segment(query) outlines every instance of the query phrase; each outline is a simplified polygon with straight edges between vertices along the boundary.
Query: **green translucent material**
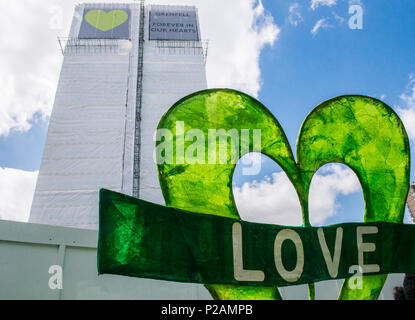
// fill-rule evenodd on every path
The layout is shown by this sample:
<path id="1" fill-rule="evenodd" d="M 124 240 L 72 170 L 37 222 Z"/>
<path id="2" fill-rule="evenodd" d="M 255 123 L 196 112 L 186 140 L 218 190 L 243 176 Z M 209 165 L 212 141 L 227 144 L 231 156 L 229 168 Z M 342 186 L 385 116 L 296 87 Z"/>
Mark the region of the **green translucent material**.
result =
<path id="1" fill-rule="evenodd" d="M 99 259 L 98 270 L 100 274 L 105 273 L 173 281 L 207 284 L 222 284 L 222 287 L 236 289 L 228 285 L 240 285 L 245 296 L 247 289 L 254 298 L 261 298 L 257 293 L 257 287 L 270 286 L 289 286 L 333 279 L 342 279 L 355 275 L 357 270 L 349 270 L 359 264 L 377 267 L 369 274 L 408 273 L 415 273 L 415 246 L 411 245 L 415 240 L 415 226 L 395 223 L 375 222 L 349 223 L 323 227 L 293 227 L 254 223 L 212 215 L 195 213 L 158 205 L 111 191 L 102 189 L 100 193 L 100 224 L 98 254 Z M 234 250 L 233 245 L 235 237 L 233 231 L 235 225 L 239 225 L 243 241 L 242 252 L 244 269 L 262 271 L 265 278 L 245 280 L 235 278 L 236 268 L 234 262 Z M 288 231 L 298 236 L 293 241 L 302 249 L 298 249 L 294 244 L 282 246 L 277 254 L 287 269 L 293 270 L 297 263 L 300 267 L 295 275 L 295 279 L 290 279 L 284 271 L 276 265 L 274 244 L 276 237 Z M 335 251 L 339 254 L 339 263 L 334 271 L 326 261 L 329 254 L 323 250 L 320 239 L 322 231 L 327 246 L 332 252 L 339 229 L 342 234 L 341 247 Z M 363 254 L 363 261 L 359 262 L 359 242 L 357 235 L 368 227 L 376 232 L 369 234 L 366 229 L 363 243 L 369 243 L 375 246 L 377 250 Z M 310 284 L 310 297 L 314 297 L 314 286 Z"/>
<path id="2" fill-rule="evenodd" d="M 364 221 L 368 222 L 379 221 L 401 223 L 403 220 L 405 204 L 409 186 L 409 142 L 403 124 L 393 110 L 381 101 L 369 97 L 357 96 L 345 96 L 333 99 L 323 103 L 313 110 L 303 124 L 297 144 L 297 152 L 300 165 L 305 194 L 308 194 L 313 175 L 324 164 L 335 162 L 346 164 L 356 173 L 362 187 L 365 205 Z M 350 289 L 347 281 L 343 284 L 339 299 L 377 299 L 383 286 L 386 276 L 363 276 L 363 289 Z"/>
<path id="3" fill-rule="evenodd" d="M 204 130 L 206 142 L 208 140 L 208 129 L 223 129 L 227 131 L 233 128 L 250 130 L 249 151 L 257 151 L 267 155 L 277 162 L 287 172 L 294 172 L 298 175 L 293 155 L 287 139 L 279 123 L 263 105 L 254 99 L 244 94 L 229 90 L 210 90 L 195 94 L 180 101 L 163 117 L 159 125 L 159 129 L 166 129 L 176 133 L 176 123 L 181 121 L 185 122 L 185 131 L 194 128 Z M 159 177 L 166 205 L 184 210 L 233 218 L 239 218 L 232 191 L 232 180 L 235 164 L 230 163 L 226 164 L 188 164 L 178 165 L 175 153 L 174 164 L 159 164 Z M 271 287 L 257 288 L 226 285 L 206 285 L 207 288 L 214 298 L 234 300 L 247 299 L 281 299 L 277 288 Z M 261 129 L 261 145 L 254 145 L 253 129 Z M 231 146 L 229 143 L 227 159 L 231 159 Z M 185 151 L 193 142 L 185 142 Z M 208 155 L 205 153 L 205 162 L 208 163 Z"/>
<path id="4" fill-rule="evenodd" d="M 202 130 L 208 142 L 208 129 L 241 130 L 250 130 L 249 141 L 249 150 L 243 150 L 239 157 L 249 152 L 261 152 L 277 162 L 286 173 L 296 189 L 302 209 L 304 226 L 309 226 L 308 201 L 308 193 L 313 175 L 323 165 L 332 162 L 345 163 L 356 173 L 361 183 L 366 203 L 364 221 L 402 222 L 406 197 L 409 186 L 409 145 L 406 133 L 400 119 L 388 106 L 376 99 L 360 96 L 343 96 L 328 101 L 315 108 L 303 123 L 297 146 L 298 164 L 296 163 L 287 139 L 279 123 L 261 103 L 246 94 L 228 89 L 217 89 L 203 91 L 189 96 L 176 103 L 160 121 L 159 129 L 167 129 L 174 133 L 174 148 L 182 147 L 179 142 L 183 141 L 185 150 L 192 146 L 193 141 L 185 141 L 183 134 L 194 128 Z M 175 152 L 173 164 L 165 163 L 158 166 L 160 183 L 167 206 L 189 211 L 226 217 L 239 218 L 232 191 L 232 176 L 236 163 L 231 163 L 232 153 L 232 145 L 227 143 L 227 164 L 208 164 L 208 154 L 198 155 L 205 158 L 205 164 L 187 164 L 183 155 Z M 222 285 L 206 285 L 214 299 L 281 299 L 277 287 L 252 288 L 244 286 Z M 364 290 L 352 290 L 347 286 L 343 286 L 339 299 L 377 299 L 386 276 L 364 276 Z M 261 144 L 255 141 L 251 132 L 256 129 L 261 129 Z M 184 123 L 184 133 L 176 128 L 177 123 Z"/>

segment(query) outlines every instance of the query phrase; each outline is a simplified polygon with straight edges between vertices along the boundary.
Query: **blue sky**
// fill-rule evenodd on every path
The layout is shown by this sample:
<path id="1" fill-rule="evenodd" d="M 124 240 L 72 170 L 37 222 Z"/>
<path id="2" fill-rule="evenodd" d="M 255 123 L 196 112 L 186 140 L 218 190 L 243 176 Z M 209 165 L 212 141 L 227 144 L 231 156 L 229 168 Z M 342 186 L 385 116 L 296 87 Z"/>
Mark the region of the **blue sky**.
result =
<path id="1" fill-rule="evenodd" d="M 297 136 L 303 121 L 311 110 L 320 103 L 330 98 L 345 94 L 364 94 L 381 99 L 396 110 L 398 106 L 404 106 L 401 96 L 407 89 L 410 74 L 415 71 L 415 21 L 414 17 L 415 1 L 389 1 L 369 0 L 359 2 L 363 8 L 363 30 L 350 29 L 348 23 L 350 18 L 349 7 L 352 3 L 348 1 L 339 1 L 334 6 L 321 6 L 313 11 L 309 1 L 273 1 L 263 0 L 263 6 L 271 13 L 281 30 L 277 43 L 273 47 L 267 46 L 262 50 L 260 63 L 262 79 L 262 85 L 258 99 L 271 110 L 284 128 L 293 150 L 295 150 Z M 345 221 L 360 221 L 363 216 L 364 201 L 360 190 L 347 195 L 338 194 L 336 214 L 324 220 L 327 225 Z M 263 161 L 263 167 L 259 179 L 270 175 L 279 168 L 270 159 Z M 298 25 L 290 23 L 289 9 L 296 3 L 297 11 L 301 18 L 297 15 Z M 315 36 L 310 32 L 320 19 L 325 19 L 329 27 L 320 29 Z M 236 179 L 239 186 L 251 178 L 237 174 Z M 413 165 L 411 171 L 411 181 L 413 178 Z"/>
<path id="2" fill-rule="evenodd" d="M 395 109 L 402 117 L 410 135 L 412 145 L 415 138 L 415 53 L 415 0 L 363 0 L 359 1 L 339 0 L 261 0 L 231 0 L 227 1 L 181 0 L 177 4 L 196 4 L 199 8 L 202 32 L 210 41 L 210 53 L 207 67 L 209 87 L 230 87 L 247 92 L 257 97 L 276 117 L 283 127 L 294 151 L 298 133 L 304 119 L 315 106 L 328 99 L 342 94 L 363 94 L 381 99 Z M 26 172 L 35 172 L 39 169 L 54 92 L 56 88 L 61 60 L 55 36 L 66 36 L 75 1 L 48 0 L 37 5 L 27 4 L 26 10 L 36 18 L 32 28 L 31 19 L 25 19 L 26 26 L 14 37 L 33 39 L 36 46 L 35 51 L 17 42 L 0 42 L 1 52 L 11 51 L 6 57 L 10 63 L 19 53 L 25 60 L 29 74 L 38 75 L 33 87 L 39 86 L 41 92 L 29 95 L 40 106 L 29 110 L 22 108 L 13 114 L 14 100 L 26 93 L 18 90 L 18 85 L 8 91 L 0 91 L 8 97 L 7 114 L 0 117 L 0 167 L 20 170 Z M 346 221 L 358 221 L 362 218 L 364 205 L 361 193 L 347 169 L 330 167 L 326 172 L 320 170 L 321 186 L 333 197 L 327 207 L 321 206 L 316 210 L 332 212 L 323 217 L 320 223 L 329 224 Z M 259 194 L 258 207 L 266 200 L 277 207 L 281 205 L 263 197 L 267 190 L 283 193 L 276 184 L 283 185 L 284 177 L 274 174 L 280 170 L 271 160 L 264 158 L 261 173 L 255 177 L 243 177 L 237 169 L 234 179 L 238 194 L 237 199 L 238 207 L 247 203 L 246 199 Z M 363 30 L 353 30 L 348 27 L 350 5 L 360 5 L 363 9 Z M 4 65 L 6 75 L 17 81 L 22 74 L 17 60 L 15 69 Z M 18 12 L 21 4 L 13 3 L 6 4 L 11 11 Z M 50 26 L 55 14 L 63 21 L 56 27 Z M 216 28 L 222 24 L 233 29 L 226 34 Z M 11 218 L 3 212 L 14 207 L 2 207 L 0 211 L 0 218 Z M 13 183 L 16 190 L 20 190 L 19 180 L 12 180 L 5 188 Z M 342 189 L 336 186 L 336 181 L 349 186 Z M 239 16 L 249 17 L 250 21 L 238 21 Z M 410 180 L 415 180 L 412 166 Z M 153 3 L 173 3 L 162 0 Z M 250 218 L 248 208 L 244 217 Z M 30 179 L 33 186 L 36 175 Z M 30 57 L 29 51 L 38 58 Z"/>
<path id="3" fill-rule="evenodd" d="M 39 170 L 40 166 L 43 149 L 45 143 L 48 126 L 48 121 L 40 119 L 34 123 L 31 129 L 26 132 L 13 131 L 10 135 L 0 137 L 0 159 L 1 167 L 13 168 L 28 171 L 35 171 Z"/>
<path id="4" fill-rule="evenodd" d="M 259 98 L 277 117 L 283 126 L 292 145 L 295 145 L 296 138 L 303 120 L 313 107 L 325 100 L 343 94 L 363 94 L 380 98 L 392 107 L 401 104 L 400 96 L 408 83 L 408 76 L 415 71 L 415 14 L 415 2 L 410 0 L 385 1 L 373 0 L 364 1 L 363 30 L 352 30 L 348 28 L 349 8 L 348 1 L 339 1 L 337 6 L 321 7 L 313 11 L 309 6 L 303 5 L 301 11 L 304 21 L 296 27 L 290 24 L 287 18 L 290 1 L 270 1 L 264 0 L 264 7 L 271 12 L 276 21 L 280 22 L 281 32 L 278 41 L 274 47 L 265 47 L 261 56 L 261 67 L 263 83 Z M 328 18 L 332 27 L 322 29 L 314 36 L 309 32 L 320 18 Z M 341 24 L 333 17 L 334 13 L 346 20 Z"/>

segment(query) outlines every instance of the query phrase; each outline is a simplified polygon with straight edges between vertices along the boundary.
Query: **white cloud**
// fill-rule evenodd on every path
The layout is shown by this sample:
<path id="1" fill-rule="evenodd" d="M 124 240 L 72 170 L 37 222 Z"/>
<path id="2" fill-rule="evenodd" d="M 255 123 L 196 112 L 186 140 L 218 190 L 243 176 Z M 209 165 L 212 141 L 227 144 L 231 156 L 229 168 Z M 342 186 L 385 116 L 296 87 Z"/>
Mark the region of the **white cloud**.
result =
<path id="1" fill-rule="evenodd" d="M 262 181 L 246 183 L 240 188 L 234 188 L 234 195 L 238 210 L 242 218 L 248 221 L 273 224 L 298 226 L 302 224 L 301 211 L 299 201 L 295 189 L 284 172 L 272 173 L 272 178 L 268 178 Z M 357 192 L 361 190 L 360 184 L 354 172 L 347 167 L 336 164 L 332 164 L 323 167 L 313 178 L 309 197 L 310 222 L 314 225 L 321 225 L 330 217 L 334 216 L 340 207 L 338 200 L 338 195 L 348 195 Z"/>
<path id="2" fill-rule="evenodd" d="M 256 97 L 261 87 L 261 73 L 259 65 L 260 53 L 265 46 L 274 44 L 280 32 L 272 17 L 263 7 L 261 1 L 245 0 L 211 0 L 207 2 L 202 0 L 198 5 L 203 38 L 209 39 L 209 53 L 207 65 L 207 74 L 209 87 L 226 87 L 241 90 Z"/>
<path id="3" fill-rule="evenodd" d="M 336 164 L 332 164 L 322 167 L 313 178 L 310 190 L 309 200 L 310 212 L 310 222 L 314 225 L 321 225 L 330 217 L 336 214 L 337 210 L 341 207 L 337 201 L 339 195 L 348 195 L 362 190 L 357 177 L 353 171 L 347 167 Z"/>
<path id="4" fill-rule="evenodd" d="M 349 6 L 356 5 L 358 5 L 362 6 L 363 4 L 361 0 L 349 0 Z"/>
<path id="5" fill-rule="evenodd" d="M 404 125 L 409 137 L 414 143 L 415 139 L 415 110 L 413 109 L 400 109 L 400 108 L 397 110 Z"/>
<path id="6" fill-rule="evenodd" d="M 2 15 L 0 22 L 0 28 L 5 31 L 0 38 L 0 67 L 2 74 L 0 81 L 1 110 L 0 115 L 0 135 L 7 136 L 11 130 L 24 131 L 30 129 L 32 117 L 36 114 L 44 118 L 48 116 L 51 111 L 54 93 L 57 83 L 59 64 L 61 60 L 57 49 L 56 34 L 48 28 L 48 12 L 44 10 L 52 1 L 44 0 L 41 4 L 26 0 L 12 2 L 1 11 L 8 13 Z"/>
<path id="7" fill-rule="evenodd" d="M 15 169 L 5 168 L 0 168 L 0 220 L 8 220 L 24 222 L 28 221 L 37 178 L 39 172 L 29 172 Z"/>
<path id="8" fill-rule="evenodd" d="M 407 209 L 405 212 L 404 219 L 403 223 L 406 224 L 415 224 L 415 219 Z"/>
<path id="9" fill-rule="evenodd" d="M 403 107 L 399 106 L 397 107 L 397 111 L 404 124 L 410 139 L 415 142 L 415 74 L 409 74 L 409 83 L 406 90 L 400 97 L 403 102 Z"/>
<path id="10" fill-rule="evenodd" d="M 336 19 L 339 24 L 342 24 L 345 20 L 346 19 L 334 12 L 332 12 L 333 17 Z"/>
<path id="11" fill-rule="evenodd" d="M 325 18 L 321 18 L 323 19 L 318 20 L 316 24 L 314 26 L 311 31 L 312 35 L 314 36 L 318 33 L 320 29 L 326 29 L 332 27 L 332 26 L 327 20 L 329 19 Z"/>
<path id="12" fill-rule="evenodd" d="M 338 0 L 311 0 L 311 6 L 312 10 L 314 10 L 320 6 L 332 6 L 336 5 L 337 1 Z"/>
<path id="13" fill-rule="evenodd" d="M 300 23 L 304 21 L 304 20 L 300 12 L 300 7 L 299 3 L 293 3 L 289 8 L 289 20 L 290 24 L 294 26 L 298 26 Z"/>
<path id="14" fill-rule="evenodd" d="M 297 226 L 302 225 L 302 219 L 300 205 L 295 189 L 284 172 L 272 173 L 272 177 L 258 182 L 256 181 L 244 183 L 241 188 L 234 188 L 234 196 L 241 218 L 248 221 L 254 222 L 269 223 L 283 225 L 292 225 Z"/>
<path id="15" fill-rule="evenodd" d="M 209 49 L 206 69 L 209 88 L 231 88 L 243 91 L 256 97 L 261 88 L 261 71 L 259 65 L 260 54 L 265 45 L 273 46 L 278 38 L 280 31 L 271 14 L 265 10 L 261 0 L 211 0 L 207 1 L 199 0 L 175 0 L 174 5 L 197 5 L 201 28 L 202 38 L 209 40 Z M 151 0 L 146 3 L 172 4 L 172 0 Z"/>
<path id="16" fill-rule="evenodd" d="M 407 91 L 401 95 L 401 98 L 406 104 L 409 108 L 415 108 L 415 74 L 410 74 L 409 77 L 409 83 L 407 87 Z"/>
<path id="17" fill-rule="evenodd" d="M 28 0 L 2 1 L 0 7 L 4 13 L 0 22 L 0 28 L 5 31 L 0 38 L 0 68 L 2 75 L 0 82 L 0 93 L 2 105 L 0 109 L 0 136 L 7 136 L 12 130 L 25 131 L 31 129 L 33 117 L 37 115 L 46 118 L 50 115 L 57 84 L 62 58 L 57 41 L 57 35 L 66 37 L 69 31 L 74 8 L 76 1 L 47 0 L 36 2 Z M 196 0 L 176 0 L 174 4 L 194 5 L 198 7 L 203 38 L 210 40 L 209 55 L 207 66 L 207 74 L 210 87 L 226 87 L 238 89 L 257 96 L 261 86 L 261 74 L 259 66 L 259 57 L 264 46 L 274 44 L 280 31 L 272 17 L 264 8 L 260 0 L 212 0 L 208 1 Z M 171 4 L 171 0 L 153 0 L 148 2 Z M 62 25 L 60 30 L 52 27 Z M 115 2 L 112 0 L 104 1 L 103 2 Z"/>

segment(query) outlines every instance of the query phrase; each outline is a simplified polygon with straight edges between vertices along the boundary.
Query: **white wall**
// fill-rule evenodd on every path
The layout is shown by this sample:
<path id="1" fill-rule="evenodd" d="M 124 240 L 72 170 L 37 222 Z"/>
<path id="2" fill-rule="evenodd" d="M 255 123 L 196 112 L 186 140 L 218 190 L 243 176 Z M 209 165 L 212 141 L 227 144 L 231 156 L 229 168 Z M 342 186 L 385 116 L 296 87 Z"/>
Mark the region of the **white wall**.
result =
<path id="1" fill-rule="evenodd" d="M 0 300 L 61 299 L 85 299 L 89 300 L 102 299 L 140 299 L 144 300 L 165 299 L 173 300 L 210 299 L 210 295 L 203 286 L 109 275 L 97 275 L 97 232 L 95 231 L 22 223 L 0 221 Z M 51 265 L 59 265 L 63 267 L 63 290 L 52 290 L 49 286 L 49 280 L 52 275 L 48 273 Z"/>
<path id="2" fill-rule="evenodd" d="M 26 299 L 85 299 L 89 300 L 104 299 L 171 300 L 211 300 L 210 293 L 201 285 L 152 280 L 110 275 L 97 275 L 97 231 L 23 223 L 0 221 L 0 300 Z M 336 299 L 342 280 L 316 283 L 316 299 Z M 63 267 L 63 290 L 51 290 L 49 286 L 49 280 L 51 276 L 48 269 L 53 265 L 59 265 Z M 279 288 L 284 299 L 308 299 L 306 285 Z M 389 275 L 380 299 L 393 299 L 393 287 L 402 285 L 404 275 Z"/>

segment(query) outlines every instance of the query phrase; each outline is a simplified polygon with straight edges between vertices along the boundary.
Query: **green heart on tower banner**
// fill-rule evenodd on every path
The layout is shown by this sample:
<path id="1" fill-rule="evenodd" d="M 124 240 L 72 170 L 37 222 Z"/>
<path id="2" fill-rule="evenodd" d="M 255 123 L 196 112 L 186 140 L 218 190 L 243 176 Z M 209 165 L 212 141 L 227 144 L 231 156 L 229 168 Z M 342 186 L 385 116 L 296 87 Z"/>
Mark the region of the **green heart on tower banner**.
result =
<path id="1" fill-rule="evenodd" d="M 155 160 L 158 164 L 159 179 L 167 208 L 106 190 L 100 190 L 100 219 L 98 253 L 98 272 L 183 282 L 203 283 L 215 299 L 281 299 L 278 287 L 309 283 L 310 297 L 314 296 L 314 281 L 346 278 L 338 299 L 377 299 L 382 289 L 388 273 L 415 272 L 414 226 L 402 224 L 409 184 L 410 149 L 407 135 L 402 122 L 393 110 L 381 101 L 370 97 L 355 95 L 337 97 L 321 104 L 312 110 L 302 125 L 297 144 L 297 163 L 281 126 L 272 114 L 258 101 L 244 93 L 227 89 L 214 89 L 195 93 L 180 100 L 162 117 L 158 127 Z M 285 172 L 296 190 L 302 210 L 303 227 L 294 227 L 249 223 L 240 219 L 232 191 L 232 179 L 237 160 L 249 152 L 259 152 L 273 159 Z M 360 181 L 365 202 L 364 222 L 317 228 L 310 225 L 308 199 L 312 178 L 319 168 L 328 163 L 342 163 L 352 169 Z M 356 278 L 350 270 L 359 270 L 361 286 L 353 285 Z M 236 133 L 240 134 L 237 145 L 226 142 Z"/>
<path id="2" fill-rule="evenodd" d="M 119 26 L 128 20 L 128 13 L 123 10 L 114 10 L 107 12 L 100 10 L 89 10 L 85 15 L 85 19 L 89 24 L 95 28 L 105 32 L 113 29 Z"/>

